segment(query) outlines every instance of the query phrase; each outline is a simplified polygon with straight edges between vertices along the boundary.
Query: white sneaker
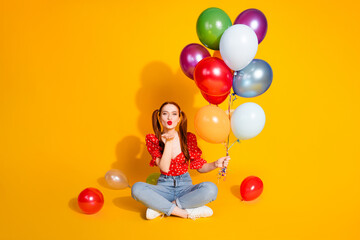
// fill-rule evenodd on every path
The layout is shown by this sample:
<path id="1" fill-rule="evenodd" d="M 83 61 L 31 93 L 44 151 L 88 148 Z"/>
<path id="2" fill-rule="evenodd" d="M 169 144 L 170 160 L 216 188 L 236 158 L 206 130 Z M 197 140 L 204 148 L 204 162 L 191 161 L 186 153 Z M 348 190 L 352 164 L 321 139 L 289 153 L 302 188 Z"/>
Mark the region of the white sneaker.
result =
<path id="1" fill-rule="evenodd" d="M 154 210 L 150 208 L 147 208 L 146 215 L 146 219 L 151 220 L 156 218 L 160 216 L 160 215 L 164 216 L 165 215 L 161 212 Z"/>
<path id="2" fill-rule="evenodd" d="M 209 217 L 213 215 L 213 213 L 212 209 L 206 206 L 203 206 L 201 207 L 189 209 L 185 209 L 188 213 L 188 218 L 195 220 L 198 218 L 205 217 Z"/>

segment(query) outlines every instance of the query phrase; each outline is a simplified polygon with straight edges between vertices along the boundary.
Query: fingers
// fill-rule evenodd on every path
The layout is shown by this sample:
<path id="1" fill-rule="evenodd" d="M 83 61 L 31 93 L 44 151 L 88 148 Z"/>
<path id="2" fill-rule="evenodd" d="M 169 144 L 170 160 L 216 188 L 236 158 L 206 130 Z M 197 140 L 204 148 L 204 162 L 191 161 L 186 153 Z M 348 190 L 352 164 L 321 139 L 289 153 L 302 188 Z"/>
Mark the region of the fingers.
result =
<path id="1" fill-rule="evenodd" d="M 166 140 L 170 140 L 174 138 L 174 135 L 166 133 L 164 134 L 160 135 L 166 139 Z"/>
<path id="2" fill-rule="evenodd" d="M 229 155 L 228 157 L 227 155 L 225 158 L 224 156 L 223 166 L 226 167 L 228 166 L 230 159 Z"/>
<path id="3" fill-rule="evenodd" d="M 224 157 L 222 157 L 216 161 L 216 166 L 219 168 L 227 167 L 229 163 L 230 159 L 230 157 L 228 156 Z"/>

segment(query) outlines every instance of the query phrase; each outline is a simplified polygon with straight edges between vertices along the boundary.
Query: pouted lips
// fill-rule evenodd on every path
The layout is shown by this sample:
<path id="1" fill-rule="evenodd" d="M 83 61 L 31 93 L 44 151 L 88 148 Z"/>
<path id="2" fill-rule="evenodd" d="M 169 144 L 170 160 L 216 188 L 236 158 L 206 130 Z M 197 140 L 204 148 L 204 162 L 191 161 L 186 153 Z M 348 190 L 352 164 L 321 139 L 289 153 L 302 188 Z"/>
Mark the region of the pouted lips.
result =
<path id="1" fill-rule="evenodd" d="M 172 121 L 168 121 L 168 123 L 167 121 L 168 125 L 172 125 Z"/>

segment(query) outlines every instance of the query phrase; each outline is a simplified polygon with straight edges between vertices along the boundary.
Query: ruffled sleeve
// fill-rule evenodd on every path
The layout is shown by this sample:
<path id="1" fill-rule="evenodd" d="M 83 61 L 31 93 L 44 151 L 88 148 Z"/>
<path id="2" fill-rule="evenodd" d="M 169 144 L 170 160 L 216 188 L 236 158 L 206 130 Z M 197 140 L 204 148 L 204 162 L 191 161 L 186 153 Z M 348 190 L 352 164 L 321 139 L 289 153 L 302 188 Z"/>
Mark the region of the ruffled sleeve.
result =
<path id="1" fill-rule="evenodd" d="M 162 154 L 160 150 L 159 140 L 158 140 L 154 134 L 147 134 L 145 139 L 148 152 L 149 152 L 152 158 L 149 164 L 151 166 L 157 166 L 156 162 L 156 158 L 161 158 Z"/>
<path id="2" fill-rule="evenodd" d="M 201 157 L 202 153 L 201 149 L 197 146 L 197 142 L 196 135 L 192 133 L 188 132 L 187 138 L 188 144 L 188 148 L 190 155 L 190 169 L 200 169 L 207 161 L 202 158 Z"/>

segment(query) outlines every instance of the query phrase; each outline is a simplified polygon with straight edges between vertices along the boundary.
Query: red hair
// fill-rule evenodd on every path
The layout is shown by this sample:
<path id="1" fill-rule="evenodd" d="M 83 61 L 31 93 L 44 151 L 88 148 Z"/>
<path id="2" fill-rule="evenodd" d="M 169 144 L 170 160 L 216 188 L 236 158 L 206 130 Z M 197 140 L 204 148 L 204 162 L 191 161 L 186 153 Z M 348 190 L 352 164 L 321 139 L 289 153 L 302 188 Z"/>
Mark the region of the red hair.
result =
<path id="1" fill-rule="evenodd" d="M 163 107 L 168 104 L 171 104 L 177 107 L 179 112 L 179 116 L 182 117 L 182 118 L 179 125 L 180 139 L 181 149 L 186 159 L 188 160 L 190 159 L 190 155 L 188 150 L 187 141 L 187 118 L 184 112 L 182 111 L 181 111 L 180 107 L 177 103 L 173 102 L 164 102 L 159 109 L 157 109 L 153 112 L 152 117 L 152 123 L 154 132 L 159 141 L 159 143 L 163 150 L 165 145 L 161 137 L 161 131 L 162 133 L 159 117 Z"/>

